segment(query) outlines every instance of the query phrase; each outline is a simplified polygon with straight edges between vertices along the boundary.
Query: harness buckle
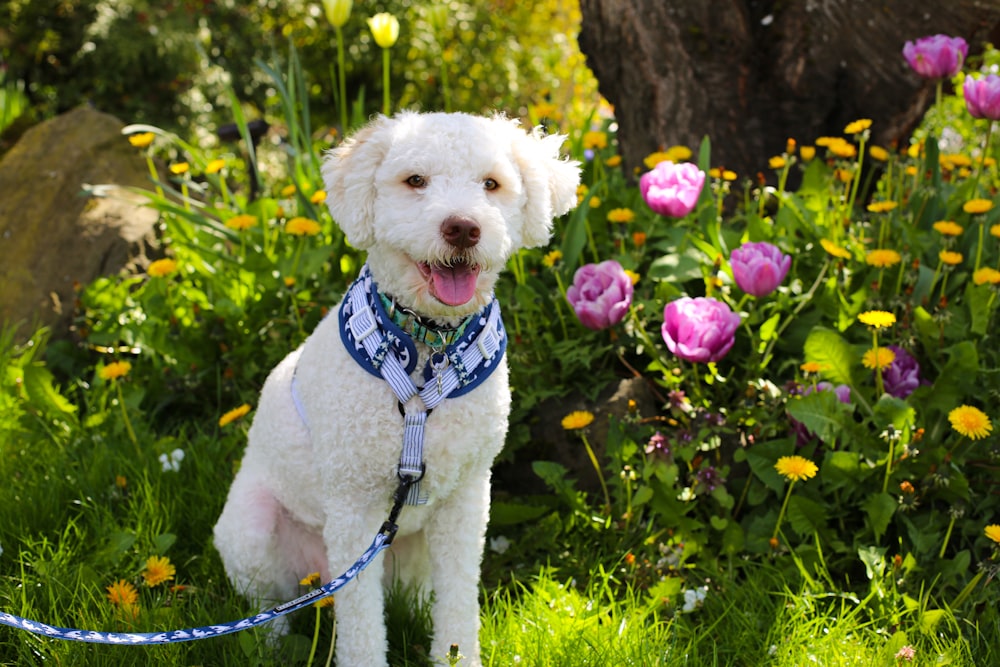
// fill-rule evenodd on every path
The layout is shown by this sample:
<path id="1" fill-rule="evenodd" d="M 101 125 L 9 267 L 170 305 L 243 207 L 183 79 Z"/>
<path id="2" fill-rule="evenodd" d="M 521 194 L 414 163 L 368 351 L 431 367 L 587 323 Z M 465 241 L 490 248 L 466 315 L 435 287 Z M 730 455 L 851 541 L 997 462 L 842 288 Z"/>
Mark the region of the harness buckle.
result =
<path id="1" fill-rule="evenodd" d="M 417 483 L 422 480 L 426 471 L 426 464 L 422 462 L 418 468 L 408 467 L 401 464 L 397 469 L 397 475 L 401 483 L 401 486 L 405 485 L 407 488 L 413 484 Z"/>

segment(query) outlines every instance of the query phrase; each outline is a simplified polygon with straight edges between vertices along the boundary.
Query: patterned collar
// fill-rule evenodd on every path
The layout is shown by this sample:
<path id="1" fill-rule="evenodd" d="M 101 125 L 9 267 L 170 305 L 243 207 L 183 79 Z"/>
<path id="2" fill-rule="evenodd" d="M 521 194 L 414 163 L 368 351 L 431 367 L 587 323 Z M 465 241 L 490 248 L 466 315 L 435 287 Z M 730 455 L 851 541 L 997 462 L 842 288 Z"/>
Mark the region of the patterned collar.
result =
<path id="1" fill-rule="evenodd" d="M 462 336 L 474 315 L 469 316 L 462 321 L 457 328 L 440 327 L 431 321 L 425 320 L 412 311 L 396 304 L 395 299 L 379 291 L 380 301 L 390 320 L 416 342 L 421 342 L 436 350 L 440 350 L 452 344 Z"/>

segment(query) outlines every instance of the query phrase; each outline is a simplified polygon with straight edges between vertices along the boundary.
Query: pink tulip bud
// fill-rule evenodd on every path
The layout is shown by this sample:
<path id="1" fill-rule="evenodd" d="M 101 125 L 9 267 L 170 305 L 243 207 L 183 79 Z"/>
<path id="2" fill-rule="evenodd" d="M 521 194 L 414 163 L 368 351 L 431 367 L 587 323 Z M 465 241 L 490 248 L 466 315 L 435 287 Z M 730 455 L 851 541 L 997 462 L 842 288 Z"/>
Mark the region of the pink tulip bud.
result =
<path id="1" fill-rule="evenodd" d="M 730 262 L 735 282 L 743 291 L 756 297 L 763 297 L 773 292 L 784 279 L 788 272 L 791 264 L 791 257 L 782 253 L 776 246 L 766 242 L 747 242 L 731 253 Z"/>
<path id="2" fill-rule="evenodd" d="M 930 79 L 938 79 L 955 76 L 961 68 L 968 51 L 968 45 L 963 38 L 939 34 L 920 38 L 914 42 L 908 41 L 904 45 L 903 54 L 912 69 L 922 77 Z"/>
<path id="3" fill-rule="evenodd" d="M 661 329 L 662 336 L 670 351 L 682 359 L 696 363 L 713 362 L 720 360 L 728 353 L 735 341 L 735 333 L 741 321 L 739 315 L 732 312 L 728 305 L 710 297 L 683 297 L 667 304 L 664 310 L 664 322 Z"/>
<path id="4" fill-rule="evenodd" d="M 608 328 L 617 324 L 623 320 L 631 304 L 633 293 L 633 285 L 630 278 L 618 262 L 611 259 L 597 264 L 588 264 L 580 267 L 574 275 L 573 283 L 567 290 L 567 298 L 581 323 L 588 328 L 596 330 Z"/>
<path id="5" fill-rule="evenodd" d="M 640 176 L 640 190 L 644 199 L 653 211 L 661 215 L 677 218 L 684 217 L 692 211 L 697 203 L 705 180 L 705 173 L 692 163 L 674 163 L 670 161 L 664 161 L 659 163 L 650 171 Z"/>

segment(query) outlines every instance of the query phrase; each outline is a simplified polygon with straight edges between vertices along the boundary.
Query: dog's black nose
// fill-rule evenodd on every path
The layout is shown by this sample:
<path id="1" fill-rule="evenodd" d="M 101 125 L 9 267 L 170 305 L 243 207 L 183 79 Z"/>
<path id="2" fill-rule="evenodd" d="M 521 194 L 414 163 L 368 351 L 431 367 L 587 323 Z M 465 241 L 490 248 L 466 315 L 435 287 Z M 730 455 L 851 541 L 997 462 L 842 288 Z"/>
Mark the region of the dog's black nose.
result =
<path id="1" fill-rule="evenodd" d="M 477 222 L 463 217 L 453 216 L 446 219 L 441 226 L 441 232 L 444 239 L 449 245 L 461 249 L 467 249 L 475 246 L 479 242 L 481 230 Z"/>

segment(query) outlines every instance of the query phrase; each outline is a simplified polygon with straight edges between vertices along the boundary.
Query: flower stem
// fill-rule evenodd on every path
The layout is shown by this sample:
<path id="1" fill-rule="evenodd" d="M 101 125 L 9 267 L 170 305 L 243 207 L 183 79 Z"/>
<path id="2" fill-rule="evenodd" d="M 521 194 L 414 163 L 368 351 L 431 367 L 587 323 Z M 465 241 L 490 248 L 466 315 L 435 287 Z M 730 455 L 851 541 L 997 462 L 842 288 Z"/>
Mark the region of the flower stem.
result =
<path id="1" fill-rule="evenodd" d="M 876 396 L 882 396 L 884 389 L 882 373 L 882 365 L 879 361 L 878 346 L 878 336 L 877 329 L 873 329 L 873 351 L 876 374 Z"/>
<path id="2" fill-rule="evenodd" d="M 884 479 L 883 483 L 882 492 L 885 493 L 888 487 L 894 455 L 895 438 L 889 438 L 889 448 Z"/>
<path id="3" fill-rule="evenodd" d="M 956 519 L 956 515 L 952 513 L 949 523 L 948 527 L 939 552 L 939 559 L 943 559 L 945 555 L 946 551 L 952 532 Z"/>
<path id="4" fill-rule="evenodd" d="M 314 629 L 311 646 L 307 661 L 307 667 L 311 667 L 316 653 L 318 642 L 320 628 L 321 614 L 321 608 L 317 606 L 315 609 L 315 620 Z"/>
<path id="5" fill-rule="evenodd" d="M 137 439 L 129 418 L 120 381 L 115 381 L 116 387 L 123 418 L 128 435 L 136 450 L 137 457 L 141 458 L 142 454 L 138 444 Z"/>
<path id="6" fill-rule="evenodd" d="M 341 123 L 341 136 L 343 137 L 348 132 L 348 120 L 346 92 L 345 51 L 342 31 L 340 27 L 335 27 L 337 42 L 337 56 L 338 68 L 337 73 Z"/>
<path id="7" fill-rule="evenodd" d="M 389 115 L 391 110 L 390 95 L 390 57 L 389 48 L 384 49 L 382 54 L 383 58 L 383 114 L 387 116 Z"/>
<path id="8" fill-rule="evenodd" d="M 582 433 L 582 438 L 589 458 L 597 474 L 604 496 L 606 510 L 610 513 L 611 509 L 611 503 L 609 494 L 602 470 L 594 452 L 585 433 Z"/>
<path id="9" fill-rule="evenodd" d="M 773 532 L 772 539 L 777 539 L 782 521 L 786 511 L 796 480 L 792 479 L 789 484 L 783 503 L 780 509 L 778 518 Z"/>

